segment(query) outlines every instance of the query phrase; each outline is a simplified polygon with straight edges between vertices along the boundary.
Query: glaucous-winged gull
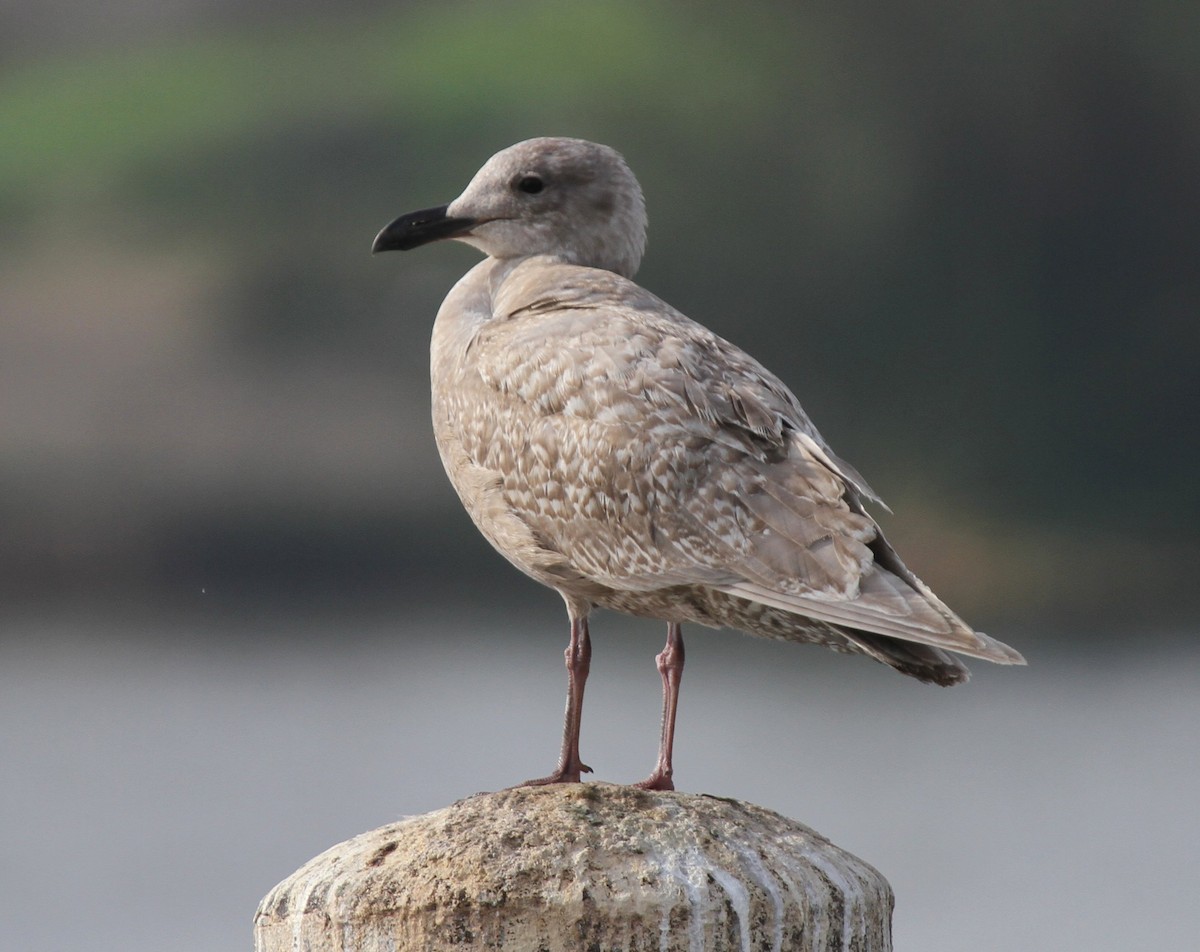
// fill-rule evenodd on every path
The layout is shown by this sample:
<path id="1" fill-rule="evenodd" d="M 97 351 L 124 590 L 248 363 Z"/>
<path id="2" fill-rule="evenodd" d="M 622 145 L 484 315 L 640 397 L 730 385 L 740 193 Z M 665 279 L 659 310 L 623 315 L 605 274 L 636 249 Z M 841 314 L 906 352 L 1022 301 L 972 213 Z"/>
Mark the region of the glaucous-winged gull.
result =
<path id="1" fill-rule="evenodd" d="M 445 469 L 473 521 L 497 550 L 525 573 L 560 592 L 569 610 L 568 694 L 562 751 L 554 773 L 533 783 L 578 781 L 587 768 L 579 753 L 580 715 L 591 650 L 587 617 L 596 606 L 668 622 L 667 646 L 656 658 L 664 688 L 659 762 L 642 787 L 671 790 L 674 719 L 685 654 L 680 624 L 692 622 L 865 654 L 925 682 L 949 685 L 967 680 L 968 670 L 951 652 L 1005 664 L 1024 663 L 1017 651 L 970 628 L 905 566 L 864 508 L 863 499 L 880 501 L 858 472 L 833 453 L 787 387 L 759 362 L 632 282 L 645 246 L 646 217 L 641 189 L 622 157 L 610 147 L 570 138 L 536 138 L 516 144 L 489 159 L 454 202 L 400 217 L 379 232 L 372 250 L 410 249 L 442 238 L 466 242 L 488 255 L 454 286 L 438 312 L 431 340 L 433 430 Z"/>

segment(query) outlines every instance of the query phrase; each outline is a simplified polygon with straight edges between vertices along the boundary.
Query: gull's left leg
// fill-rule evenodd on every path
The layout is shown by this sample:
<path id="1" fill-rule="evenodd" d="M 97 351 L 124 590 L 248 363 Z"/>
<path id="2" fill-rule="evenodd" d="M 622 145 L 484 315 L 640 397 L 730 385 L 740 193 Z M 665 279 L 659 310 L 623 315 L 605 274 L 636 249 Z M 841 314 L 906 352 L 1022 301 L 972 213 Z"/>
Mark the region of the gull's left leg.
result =
<path id="1" fill-rule="evenodd" d="M 580 782 L 581 773 L 591 773 L 591 768 L 582 762 L 579 751 L 579 741 L 584 690 L 590 668 L 591 646 L 586 613 L 578 616 L 571 612 L 571 629 L 569 645 L 565 652 L 565 662 L 568 674 L 568 688 L 562 745 L 558 763 L 553 773 L 548 776 L 524 782 L 521 786 Z"/>

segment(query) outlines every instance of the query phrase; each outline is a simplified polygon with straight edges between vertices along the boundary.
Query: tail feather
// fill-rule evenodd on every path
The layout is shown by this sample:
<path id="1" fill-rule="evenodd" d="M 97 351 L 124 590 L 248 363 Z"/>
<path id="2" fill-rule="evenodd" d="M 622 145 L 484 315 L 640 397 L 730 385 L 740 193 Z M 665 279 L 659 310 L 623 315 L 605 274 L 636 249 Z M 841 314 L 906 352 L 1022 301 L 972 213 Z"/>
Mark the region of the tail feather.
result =
<path id="1" fill-rule="evenodd" d="M 754 583 L 745 582 L 720 587 L 722 591 L 790 613 L 832 625 L 844 632 L 853 631 L 856 635 L 885 636 L 890 639 L 939 648 L 1001 664 L 1025 664 L 1023 657 L 1012 648 L 986 635 L 974 631 L 957 617 L 923 586 L 924 592 L 905 587 L 897 577 L 883 571 L 875 571 L 866 579 L 870 589 L 857 599 L 841 601 L 779 592 Z"/>
<path id="2" fill-rule="evenodd" d="M 968 667 L 951 654 L 939 648 L 840 627 L 839 632 L 865 653 L 900 672 L 926 683 L 948 686 L 964 683 L 970 679 Z"/>

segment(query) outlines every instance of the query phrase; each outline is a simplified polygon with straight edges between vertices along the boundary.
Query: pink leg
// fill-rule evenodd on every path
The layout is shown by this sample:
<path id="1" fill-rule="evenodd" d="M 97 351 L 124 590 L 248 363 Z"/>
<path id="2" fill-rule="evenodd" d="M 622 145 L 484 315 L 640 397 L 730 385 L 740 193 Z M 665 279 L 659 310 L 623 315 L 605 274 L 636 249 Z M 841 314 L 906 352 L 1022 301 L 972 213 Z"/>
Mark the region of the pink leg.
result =
<path id="1" fill-rule="evenodd" d="M 570 641 L 565 653 L 565 659 L 568 676 L 568 689 L 562 746 L 557 767 L 553 773 L 543 778 L 527 781 L 523 785 L 545 785 L 559 783 L 580 782 L 581 773 L 591 773 L 591 768 L 582 762 L 579 751 L 579 740 L 584 690 L 590 667 L 591 647 L 587 619 L 572 619 Z"/>
<path id="2" fill-rule="evenodd" d="M 685 658 L 681 627 L 678 623 L 669 623 L 667 641 L 663 651 L 655 658 L 663 684 L 663 708 L 660 746 L 657 765 L 651 775 L 635 786 L 649 790 L 673 790 L 672 749 L 677 705 Z"/>

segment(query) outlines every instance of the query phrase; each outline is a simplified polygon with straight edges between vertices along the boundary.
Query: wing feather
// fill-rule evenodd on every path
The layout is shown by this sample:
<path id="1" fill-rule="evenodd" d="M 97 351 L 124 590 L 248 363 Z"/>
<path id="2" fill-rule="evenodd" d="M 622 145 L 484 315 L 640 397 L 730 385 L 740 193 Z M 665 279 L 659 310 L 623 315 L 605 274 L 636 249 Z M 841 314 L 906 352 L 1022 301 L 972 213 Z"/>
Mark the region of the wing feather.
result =
<path id="1" fill-rule="evenodd" d="M 742 599 L 840 627 L 863 650 L 878 657 L 888 651 L 877 635 L 932 647 L 892 656 L 895 665 L 943 665 L 942 677 L 957 677 L 938 652 L 943 649 L 1002 663 L 1022 663 L 1017 652 L 969 628 L 905 567 L 862 506 L 862 498 L 879 499 L 859 474 L 830 450 L 789 390 L 757 361 L 632 283 L 609 273 L 542 262 L 536 281 L 523 279 L 519 265 L 500 287 L 494 306 L 502 318 L 489 324 L 474 343 L 480 371 L 503 416 L 492 429 L 494 445 L 476 447 L 477 462 L 503 473 L 507 504 L 537 535 L 589 578 L 618 590 L 643 591 L 688 584 L 708 586 Z M 512 463 L 508 473 L 492 459 L 499 454 Z"/>

